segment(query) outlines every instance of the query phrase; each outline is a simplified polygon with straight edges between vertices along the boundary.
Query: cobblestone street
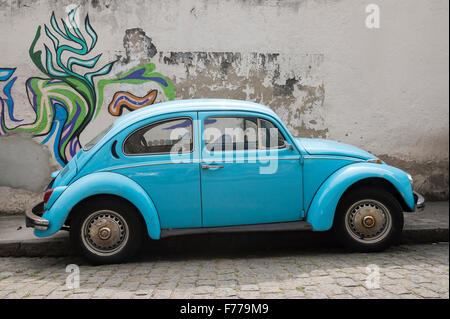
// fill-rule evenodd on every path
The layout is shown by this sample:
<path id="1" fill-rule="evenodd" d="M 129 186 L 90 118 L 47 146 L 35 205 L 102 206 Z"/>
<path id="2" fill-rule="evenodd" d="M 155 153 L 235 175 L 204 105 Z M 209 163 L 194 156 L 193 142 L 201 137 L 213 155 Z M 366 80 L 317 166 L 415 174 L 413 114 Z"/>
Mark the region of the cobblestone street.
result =
<path id="1" fill-rule="evenodd" d="M 51 258 L 0 258 L 0 298 L 449 298 L 449 252 L 448 242 L 437 244 L 411 245 L 396 246 L 382 253 L 370 254 L 351 254 L 336 249 L 328 250 L 320 249 L 298 250 L 280 254 L 269 252 L 243 256 L 233 255 L 208 257 L 207 254 L 190 256 L 151 256 L 144 254 L 129 263 L 120 265 L 90 266 L 77 257 Z M 80 275 L 79 279 L 80 287 L 75 289 L 66 288 L 66 267 L 69 263 L 79 265 Z M 379 287 L 376 288 L 376 273 L 377 267 L 379 271 Z M 375 285 L 372 289 L 367 289 L 368 284 Z"/>

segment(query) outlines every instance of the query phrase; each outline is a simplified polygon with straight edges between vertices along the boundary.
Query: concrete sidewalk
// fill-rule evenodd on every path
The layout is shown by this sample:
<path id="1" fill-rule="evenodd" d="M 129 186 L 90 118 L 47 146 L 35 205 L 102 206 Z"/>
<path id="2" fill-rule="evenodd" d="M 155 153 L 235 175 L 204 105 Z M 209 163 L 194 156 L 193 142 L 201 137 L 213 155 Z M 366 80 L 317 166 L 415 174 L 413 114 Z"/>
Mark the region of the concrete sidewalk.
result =
<path id="1" fill-rule="evenodd" d="M 152 249 L 162 252 L 168 249 L 172 250 L 176 247 L 176 251 L 191 250 L 197 247 L 204 249 L 212 249 L 244 247 L 258 249 L 262 248 L 269 249 L 298 248 L 310 246 L 313 244 L 324 245 L 330 244 L 328 233 L 293 232 L 278 233 L 227 234 L 187 236 L 170 238 L 164 240 L 151 242 Z M 68 237 L 68 231 L 61 231 L 49 238 L 38 238 L 33 235 L 33 230 L 25 227 L 24 215 L 14 215 L 12 216 L 0 216 L 0 257 L 13 256 L 67 256 L 73 254 Z M 424 212 L 405 213 L 405 225 L 402 238 L 403 243 L 449 242 L 449 201 L 427 203 Z"/>

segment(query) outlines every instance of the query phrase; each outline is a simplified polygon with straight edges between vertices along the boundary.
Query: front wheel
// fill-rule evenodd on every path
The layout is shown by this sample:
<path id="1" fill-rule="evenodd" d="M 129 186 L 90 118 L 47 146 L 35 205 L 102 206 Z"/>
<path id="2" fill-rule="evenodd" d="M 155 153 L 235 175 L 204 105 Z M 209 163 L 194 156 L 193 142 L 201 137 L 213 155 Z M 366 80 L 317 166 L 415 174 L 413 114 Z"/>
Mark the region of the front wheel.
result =
<path id="1" fill-rule="evenodd" d="M 372 188 L 364 188 L 351 191 L 341 199 L 337 208 L 333 229 L 336 239 L 342 244 L 352 250 L 366 252 L 381 251 L 389 247 L 400 237 L 403 227 L 403 212 L 401 207 L 397 200 L 388 192 L 382 189 Z"/>
<path id="2" fill-rule="evenodd" d="M 86 203 L 75 212 L 70 229 L 70 236 L 72 243 L 78 251 L 94 264 L 99 264 L 118 263 L 124 261 L 132 256 L 141 247 L 143 236 L 143 226 L 139 217 L 138 213 L 134 207 L 123 201 L 112 199 L 100 199 Z"/>

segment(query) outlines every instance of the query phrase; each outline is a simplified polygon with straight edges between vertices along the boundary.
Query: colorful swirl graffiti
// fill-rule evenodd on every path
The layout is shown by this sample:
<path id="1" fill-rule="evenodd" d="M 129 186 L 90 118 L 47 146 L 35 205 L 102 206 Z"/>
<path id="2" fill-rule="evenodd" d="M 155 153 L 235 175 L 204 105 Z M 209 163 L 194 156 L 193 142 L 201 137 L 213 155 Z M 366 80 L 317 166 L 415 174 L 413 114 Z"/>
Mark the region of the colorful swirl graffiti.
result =
<path id="1" fill-rule="evenodd" d="M 12 87 L 17 79 L 17 76 L 9 80 L 14 73 L 16 69 L 14 68 L 0 68 L 0 82 L 4 82 L 9 81 L 3 88 L 3 93 L 6 98 L 2 98 L 0 95 L 0 109 L 2 113 L 4 112 L 4 106 L 6 103 L 9 114 L 9 118 L 14 122 L 22 122 L 19 120 L 15 119 L 12 111 L 14 108 L 14 103 L 13 99 L 11 95 L 11 91 Z M 3 117 L 4 114 L 0 114 L 0 117 Z M 0 126 L 1 133 L 4 133 Z"/>
<path id="2" fill-rule="evenodd" d="M 141 107 L 147 106 L 153 104 L 157 96 L 157 90 L 151 90 L 148 94 L 143 97 L 137 97 L 132 94 L 128 92 L 116 92 L 111 102 L 108 107 L 109 113 L 114 116 L 118 116 L 122 115 L 123 109 L 125 108 L 131 111 L 135 110 Z"/>
<path id="3" fill-rule="evenodd" d="M 91 58 L 89 56 L 97 43 L 98 37 L 91 25 L 87 15 L 84 21 L 84 36 L 74 17 L 77 7 L 68 13 L 69 26 L 62 18 L 60 26 L 52 12 L 50 22 L 51 29 L 44 25 L 45 34 L 53 45 L 53 52 L 45 43 L 45 64 L 42 60 L 42 50 L 36 50 L 36 45 L 41 36 L 41 25 L 37 30 L 29 50 L 29 55 L 35 66 L 46 76 L 45 78 L 33 77 L 26 80 L 26 89 L 29 101 L 36 116 L 32 123 L 23 124 L 14 116 L 14 102 L 11 94 L 11 90 L 17 77 L 11 78 L 16 68 L 0 68 L 0 82 L 7 82 L 3 89 L 4 98 L 0 97 L 0 135 L 5 135 L 17 132 L 25 132 L 30 134 L 34 137 L 43 137 L 42 144 L 52 143 L 52 149 L 56 160 L 63 166 L 72 158 L 81 147 L 79 136 L 90 122 L 98 115 L 103 103 L 105 86 L 118 83 L 141 84 L 151 81 L 155 82 L 162 90 L 167 99 L 173 100 L 175 95 L 173 84 L 164 75 L 154 72 L 156 64 L 148 63 L 137 67 L 114 79 L 95 79 L 109 74 L 115 61 L 108 63 L 102 67 L 96 68 L 102 53 Z M 154 89 L 141 99 L 127 92 L 117 92 L 110 103 L 108 109 L 110 114 L 114 116 L 121 116 L 124 107 L 131 111 L 154 103 L 158 92 Z M 63 55 L 69 57 L 63 60 Z"/>

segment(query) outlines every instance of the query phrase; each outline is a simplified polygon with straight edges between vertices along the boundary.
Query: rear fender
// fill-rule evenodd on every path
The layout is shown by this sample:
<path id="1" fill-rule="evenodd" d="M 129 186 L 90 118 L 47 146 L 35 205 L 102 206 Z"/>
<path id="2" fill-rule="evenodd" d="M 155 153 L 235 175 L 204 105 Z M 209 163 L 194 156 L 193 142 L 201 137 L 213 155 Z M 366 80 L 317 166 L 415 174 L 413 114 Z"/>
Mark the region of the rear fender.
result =
<path id="1" fill-rule="evenodd" d="M 64 224 L 69 213 L 76 204 L 89 197 L 102 194 L 113 195 L 124 198 L 133 204 L 140 212 L 145 222 L 149 236 L 153 239 L 159 239 L 161 230 L 159 219 L 155 206 L 146 191 L 138 184 L 126 176 L 117 173 L 109 172 L 97 172 L 85 176 L 77 180 L 65 189 L 63 193 L 59 196 L 50 208 L 44 212 L 43 218 L 49 220 L 50 224 L 48 230 L 39 230 L 35 229 L 35 235 L 39 237 L 44 237 L 49 236 L 57 232 Z"/>

